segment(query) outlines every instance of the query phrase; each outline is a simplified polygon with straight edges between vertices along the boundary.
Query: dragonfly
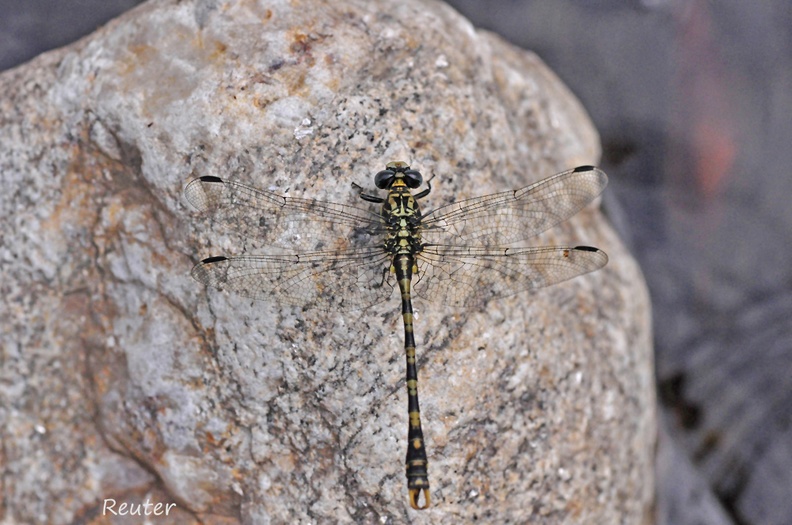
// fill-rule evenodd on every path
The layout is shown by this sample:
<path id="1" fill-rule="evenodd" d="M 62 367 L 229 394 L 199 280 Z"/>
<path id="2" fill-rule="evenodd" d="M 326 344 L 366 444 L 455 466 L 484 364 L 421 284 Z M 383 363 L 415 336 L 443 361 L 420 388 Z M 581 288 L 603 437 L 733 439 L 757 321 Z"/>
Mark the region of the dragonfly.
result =
<path id="1" fill-rule="evenodd" d="M 423 176 L 406 162 L 394 161 L 373 176 L 376 189 L 388 192 L 385 196 L 370 194 L 353 182 L 353 189 L 364 202 L 381 205 L 379 211 L 334 202 L 281 195 L 210 175 L 193 178 L 185 187 L 185 199 L 200 211 L 211 211 L 217 224 L 224 224 L 247 239 L 254 239 L 266 253 L 207 257 L 193 267 L 191 277 L 207 286 L 229 290 L 244 297 L 334 312 L 360 311 L 400 298 L 404 333 L 408 411 L 407 451 L 405 463 L 409 504 L 420 511 L 431 506 L 427 455 L 420 415 L 412 296 L 452 308 L 482 308 L 488 301 L 524 291 L 540 289 L 601 268 L 609 261 L 605 251 L 589 246 L 522 247 L 518 244 L 568 219 L 597 197 L 607 185 L 607 174 L 593 166 L 579 166 L 522 188 L 460 200 L 422 214 L 418 202 L 431 194 L 431 178 L 422 191 L 413 194 L 423 183 Z"/>

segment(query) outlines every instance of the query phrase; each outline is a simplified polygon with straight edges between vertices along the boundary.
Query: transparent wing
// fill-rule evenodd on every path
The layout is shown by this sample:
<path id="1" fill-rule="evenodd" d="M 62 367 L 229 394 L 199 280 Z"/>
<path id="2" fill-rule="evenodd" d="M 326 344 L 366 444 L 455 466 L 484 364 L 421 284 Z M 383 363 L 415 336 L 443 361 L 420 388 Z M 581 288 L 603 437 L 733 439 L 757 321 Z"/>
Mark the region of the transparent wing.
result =
<path id="1" fill-rule="evenodd" d="M 367 251 L 351 250 L 340 252 L 315 252 L 311 253 L 229 257 L 222 256 L 205 259 L 193 267 L 191 274 L 196 280 L 208 286 L 228 290 L 249 298 L 291 304 L 302 307 L 330 311 L 363 309 L 391 299 L 395 284 L 389 280 L 390 258 L 380 249 Z"/>
<path id="2" fill-rule="evenodd" d="M 247 240 L 247 249 L 272 246 L 295 247 L 306 250 L 320 250 L 329 248 L 328 243 L 339 239 L 343 240 L 366 235 L 376 235 L 384 230 L 380 216 L 373 212 L 347 205 L 310 199 L 283 196 L 212 176 L 203 176 L 188 183 L 183 193 L 190 204 L 200 211 L 213 211 L 215 221 L 224 225 L 234 234 Z"/>
<path id="3" fill-rule="evenodd" d="M 464 200 L 432 210 L 424 218 L 422 236 L 424 242 L 431 245 L 478 246 L 487 247 L 502 246 L 525 240 L 562 222 L 575 214 L 602 192 L 607 184 L 607 175 L 596 167 L 582 166 L 555 175 L 523 188 Z"/>
<path id="4" fill-rule="evenodd" d="M 428 301 L 459 307 L 479 308 L 491 299 L 511 295 L 519 292 L 541 288 L 602 268 L 608 261 L 607 255 L 599 249 L 585 246 L 572 247 L 508 248 L 469 248 L 449 246 L 431 246 L 424 249 L 418 256 L 418 275 L 412 284 L 416 295 Z"/>

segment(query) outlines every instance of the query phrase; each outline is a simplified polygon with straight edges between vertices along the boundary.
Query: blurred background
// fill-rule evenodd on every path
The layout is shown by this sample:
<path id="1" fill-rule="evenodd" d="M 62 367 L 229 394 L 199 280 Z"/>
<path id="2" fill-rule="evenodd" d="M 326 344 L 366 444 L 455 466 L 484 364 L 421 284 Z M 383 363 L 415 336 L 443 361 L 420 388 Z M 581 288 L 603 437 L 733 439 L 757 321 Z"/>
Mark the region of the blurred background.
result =
<path id="1" fill-rule="evenodd" d="M 653 298 L 657 381 L 660 404 L 661 432 L 658 454 L 658 525 L 792 525 L 792 204 L 792 1 L 718 0 L 449 0 L 478 27 L 493 30 L 516 45 L 535 51 L 581 99 L 601 133 L 604 151 L 602 165 L 612 178 L 605 199 L 606 212 L 642 266 Z M 133 0 L 0 0 L 0 70 L 12 68 L 47 50 L 73 42 L 141 1 Z"/>

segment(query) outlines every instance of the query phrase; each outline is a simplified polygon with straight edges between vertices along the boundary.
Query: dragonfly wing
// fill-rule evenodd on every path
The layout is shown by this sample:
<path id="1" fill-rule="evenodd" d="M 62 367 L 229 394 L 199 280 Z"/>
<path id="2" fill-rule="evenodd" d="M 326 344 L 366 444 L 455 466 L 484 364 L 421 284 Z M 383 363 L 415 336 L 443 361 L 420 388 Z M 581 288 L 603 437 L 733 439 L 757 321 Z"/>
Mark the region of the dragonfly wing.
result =
<path id="1" fill-rule="evenodd" d="M 246 251 L 259 247 L 280 246 L 296 246 L 306 250 L 319 250 L 328 248 L 325 243 L 330 239 L 347 239 L 363 235 L 375 235 L 385 230 L 380 216 L 374 212 L 342 204 L 317 200 L 283 196 L 212 176 L 203 176 L 189 182 L 184 191 L 185 199 L 199 211 L 211 211 L 216 223 L 225 225 L 232 235 L 236 235 L 258 245 L 248 245 Z"/>
<path id="2" fill-rule="evenodd" d="M 390 258 L 381 250 L 373 250 L 366 252 L 348 250 L 341 252 L 318 252 L 298 254 L 258 255 L 231 257 L 220 256 L 207 258 L 194 266 L 191 275 L 198 281 L 208 286 L 228 290 L 252 299 L 286 303 L 302 307 L 330 311 L 363 309 L 391 299 L 394 291 L 394 283 L 389 280 Z"/>
<path id="3" fill-rule="evenodd" d="M 422 236 L 426 244 L 486 246 L 503 246 L 525 240 L 562 222 L 575 214 L 602 192 L 607 184 L 607 175 L 596 167 L 582 166 L 555 175 L 523 188 L 464 200 L 433 210 L 424 217 Z"/>
<path id="4" fill-rule="evenodd" d="M 568 247 L 514 248 L 469 248 L 449 246 L 427 246 L 419 255 L 418 274 L 413 285 L 415 294 L 429 301 L 456 307 L 479 308 L 491 299 L 511 295 L 519 292 L 541 288 L 567 280 L 603 267 L 608 261 L 607 255 L 599 249 L 585 246 Z"/>

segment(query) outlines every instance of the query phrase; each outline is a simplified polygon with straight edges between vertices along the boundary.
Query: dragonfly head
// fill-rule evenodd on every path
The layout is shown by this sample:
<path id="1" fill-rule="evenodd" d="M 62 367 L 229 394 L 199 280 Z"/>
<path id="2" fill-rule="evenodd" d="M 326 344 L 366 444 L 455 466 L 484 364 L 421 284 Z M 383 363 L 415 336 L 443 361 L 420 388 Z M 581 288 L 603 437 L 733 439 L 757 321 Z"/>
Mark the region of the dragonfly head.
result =
<path id="1" fill-rule="evenodd" d="M 423 183 L 423 177 L 418 171 L 410 169 L 410 167 L 406 162 L 398 161 L 387 163 L 386 169 L 377 173 L 375 177 L 375 184 L 378 189 L 389 189 L 396 181 L 400 181 L 411 189 L 416 189 Z"/>

